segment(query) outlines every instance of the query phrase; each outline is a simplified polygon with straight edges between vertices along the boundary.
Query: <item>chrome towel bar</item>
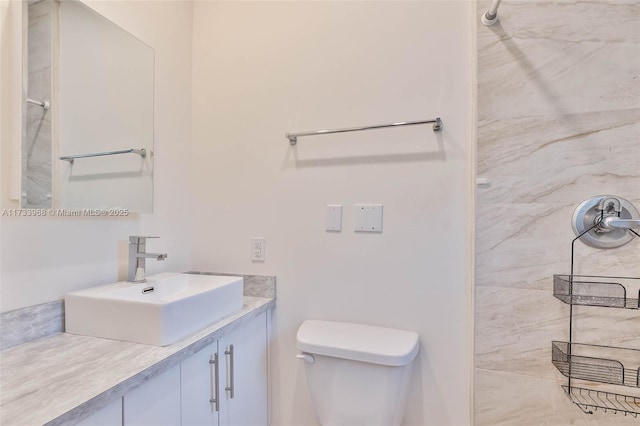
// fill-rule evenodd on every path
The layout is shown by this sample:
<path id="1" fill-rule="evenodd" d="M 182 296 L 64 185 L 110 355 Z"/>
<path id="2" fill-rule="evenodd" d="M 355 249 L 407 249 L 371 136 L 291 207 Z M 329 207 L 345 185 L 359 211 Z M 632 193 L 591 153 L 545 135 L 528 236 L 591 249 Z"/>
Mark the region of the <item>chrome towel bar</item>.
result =
<path id="1" fill-rule="evenodd" d="M 131 148 L 131 149 L 115 151 L 104 152 L 84 154 L 71 155 L 67 156 L 62 156 L 58 158 L 61 160 L 70 161 L 70 164 L 74 164 L 74 160 L 78 158 L 83 158 L 114 155 L 133 153 L 139 155 L 143 158 L 145 158 L 147 153 L 145 149 L 137 149 Z"/>
<path id="2" fill-rule="evenodd" d="M 388 124 L 364 126 L 329 130 L 322 130 L 306 132 L 290 133 L 286 133 L 285 136 L 289 141 L 291 145 L 295 145 L 297 142 L 297 138 L 301 136 L 309 136 L 327 134 L 348 132 L 365 130 L 385 128 L 402 126 L 424 124 L 433 123 L 433 131 L 439 131 L 443 128 L 442 121 L 439 117 L 431 120 L 414 121 L 400 122 Z"/>

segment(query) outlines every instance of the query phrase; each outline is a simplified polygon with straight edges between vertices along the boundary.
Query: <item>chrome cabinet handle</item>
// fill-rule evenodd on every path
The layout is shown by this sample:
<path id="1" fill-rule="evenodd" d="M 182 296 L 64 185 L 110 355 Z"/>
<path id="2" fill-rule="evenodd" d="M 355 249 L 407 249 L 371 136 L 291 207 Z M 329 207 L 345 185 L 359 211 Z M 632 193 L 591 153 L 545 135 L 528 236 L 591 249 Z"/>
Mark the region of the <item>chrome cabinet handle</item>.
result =
<path id="1" fill-rule="evenodd" d="M 217 413 L 219 410 L 220 399 L 219 396 L 219 356 L 217 352 L 216 352 L 209 361 L 210 366 L 211 382 L 211 393 L 210 402 L 212 405 L 212 412 L 214 409 Z"/>
<path id="2" fill-rule="evenodd" d="M 230 392 L 230 399 L 234 399 L 234 387 L 235 389 L 234 382 L 234 348 L 233 344 L 231 345 L 230 345 L 228 350 L 225 350 L 225 355 L 229 355 L 230 376 L 229 374 L 230 385 L 225 387 L 225 390 Z"/>

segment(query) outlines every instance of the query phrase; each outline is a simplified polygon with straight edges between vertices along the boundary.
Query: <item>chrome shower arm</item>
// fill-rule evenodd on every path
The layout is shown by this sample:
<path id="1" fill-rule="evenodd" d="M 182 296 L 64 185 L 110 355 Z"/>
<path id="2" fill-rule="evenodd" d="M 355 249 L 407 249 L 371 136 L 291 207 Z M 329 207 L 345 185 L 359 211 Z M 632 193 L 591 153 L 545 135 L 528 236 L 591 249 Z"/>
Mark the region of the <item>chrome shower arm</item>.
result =
<path id="1" fill-rule="evenodd" d="M 483 15 L 481 19 L 482 23 L 486 26 L 490 26 L 495 24 L 498 20 L 497 11 L 500 4 L 502 0 L 493 0 L 491 5 L 487 12 Z"/>

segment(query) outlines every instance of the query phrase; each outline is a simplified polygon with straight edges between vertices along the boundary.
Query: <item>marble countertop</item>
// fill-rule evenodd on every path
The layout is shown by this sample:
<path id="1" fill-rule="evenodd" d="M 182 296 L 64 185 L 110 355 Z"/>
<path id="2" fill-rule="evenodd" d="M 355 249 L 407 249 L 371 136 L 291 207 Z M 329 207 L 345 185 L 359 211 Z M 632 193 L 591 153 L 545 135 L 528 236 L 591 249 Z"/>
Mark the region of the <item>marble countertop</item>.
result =
<path id="1" fill-rule="evenodd" d="M 63 333 L 40 339 L 0 352 L 0 425 L 57 425 L 77 422 L 98 411 L 117 398 L 121 397 L 147 380 L 165 371 L 236 328 L 276 305 L 275 299 L 271 298 L 245 296 L 242 310 L 175 344 L 161 347 Z"/>

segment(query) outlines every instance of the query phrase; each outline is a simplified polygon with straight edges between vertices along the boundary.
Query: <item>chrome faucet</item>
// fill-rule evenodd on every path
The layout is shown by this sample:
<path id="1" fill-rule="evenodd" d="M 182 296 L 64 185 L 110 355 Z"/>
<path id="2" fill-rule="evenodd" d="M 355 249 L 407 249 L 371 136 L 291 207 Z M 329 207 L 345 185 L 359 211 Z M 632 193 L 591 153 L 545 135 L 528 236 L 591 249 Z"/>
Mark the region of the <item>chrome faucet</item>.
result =
<path id="1" fill-rule="evenodd" d="M 146 282 L 145 274 L 146 258 L 153 258 L 157 260 L 162 260 L 166 259 L 168 255 L 164 253 L 146 253 L 146 238 L 160 238 L 158 237 L 130 236 L 129 239 L 129 254 L 128 281 L 136 283 L 142 283 Z"/>

